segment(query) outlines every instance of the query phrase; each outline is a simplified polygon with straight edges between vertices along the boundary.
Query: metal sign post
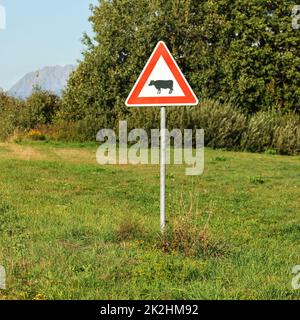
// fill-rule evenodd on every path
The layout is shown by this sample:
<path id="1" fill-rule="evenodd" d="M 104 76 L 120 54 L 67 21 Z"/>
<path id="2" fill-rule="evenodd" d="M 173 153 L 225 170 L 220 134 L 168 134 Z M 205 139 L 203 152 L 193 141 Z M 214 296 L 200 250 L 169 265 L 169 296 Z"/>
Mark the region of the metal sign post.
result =
<path id="1" fill-rule="evenodd" d="M 161 138 L 160 161 L 160 227 L 162 234 L 165 230 L 166 224 L 166 106 L 193 106 L 198 105 L 198 99 L 188 83 L 172 55 L 164 42 L 160 41 L 157 45 L 130 93 L 126 101 L 126 106 L 131 107 L 154 107 L 152 106 L 161 107 Z"/>
<path id="2" fill-rule="evenodd" d="M 166 108 L 162 106 L 161 111 L 161 143 L 160 176 L 160 224 L 161 232 L 163 233 L 165 229 L 166 223 Z"/>

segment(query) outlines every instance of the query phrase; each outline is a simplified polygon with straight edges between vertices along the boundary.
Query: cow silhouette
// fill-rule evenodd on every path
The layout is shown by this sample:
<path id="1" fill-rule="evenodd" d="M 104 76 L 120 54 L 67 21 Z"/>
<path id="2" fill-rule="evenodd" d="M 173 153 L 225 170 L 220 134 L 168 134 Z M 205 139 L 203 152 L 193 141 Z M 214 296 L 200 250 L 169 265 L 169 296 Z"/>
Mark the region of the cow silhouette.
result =
<path id="1" fill-rule="evenodd" d="M 173 94 L 172 93 L 174 90 L 174 82 L 171 80 L 158 80 L 154 81 L 152 80 L 149 85 L 150 86 L 155 86 L 158 92 L 156 93 L 161 94 L 162 89 L 169 89 L 169 94 Z"/>

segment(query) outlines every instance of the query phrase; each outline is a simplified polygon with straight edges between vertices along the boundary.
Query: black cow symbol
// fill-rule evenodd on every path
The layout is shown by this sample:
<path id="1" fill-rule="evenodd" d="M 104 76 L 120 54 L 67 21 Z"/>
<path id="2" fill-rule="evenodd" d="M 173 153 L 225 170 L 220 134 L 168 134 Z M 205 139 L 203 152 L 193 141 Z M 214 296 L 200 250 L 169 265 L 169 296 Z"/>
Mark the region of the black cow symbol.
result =
<path id="1" fill-rule="evenodd" d="M 149 85 L 150 86 L 156 86 L 154 87 L 158 90 L 158 94 L 161 94 L 161 90 L 164 89 L 169 89 L 169 94 L 172 94 L 174 90 L 174 82 L 171 80 L 158 80 L 156 81 L 151 81 Z"/>

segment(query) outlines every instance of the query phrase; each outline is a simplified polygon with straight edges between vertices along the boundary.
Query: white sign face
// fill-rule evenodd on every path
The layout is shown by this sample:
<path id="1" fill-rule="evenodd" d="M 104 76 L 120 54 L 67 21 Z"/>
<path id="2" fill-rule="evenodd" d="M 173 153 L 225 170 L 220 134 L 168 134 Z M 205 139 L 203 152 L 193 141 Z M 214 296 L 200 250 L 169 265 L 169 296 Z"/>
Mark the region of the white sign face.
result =
<path id="1" fill-rule="evenodd" d="M 184 94 L 182 90 L 174 76 L 168 66 L 163 57 L 160 57 L 148 80 L 139 95 L 139 97 L 143 97 L 172 96 L 179 96 L 184 97 Z M 172 85 L 173 91 L 171 92 L 169 88 L 161 89 L 160 94 L 155 85 L 150 85 L 153 80 L 156 84 L 158 80 L 159 81 L 166 81 L 165 87 L 169 86 L 168 85 L 167 81 L 172 81 Z"/>
<path id="2" fill-rule="evenodd" d="M 156 47 L 145 67 L 131 92 L 125 104 L 130 107 L 139 106 L 179 106 L 198 105 L 198 99 L 191 88 L 171 54 L 164 42 L 159 42 Z"/>

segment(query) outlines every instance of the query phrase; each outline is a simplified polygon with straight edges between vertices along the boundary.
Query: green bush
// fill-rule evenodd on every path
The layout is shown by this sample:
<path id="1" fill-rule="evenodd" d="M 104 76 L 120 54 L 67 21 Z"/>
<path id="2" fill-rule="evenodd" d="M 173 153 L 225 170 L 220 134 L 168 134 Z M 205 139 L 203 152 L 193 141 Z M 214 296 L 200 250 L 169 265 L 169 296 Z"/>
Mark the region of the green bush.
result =
<path id="1" fill-rule="evenodd" d="M 243 134 L 247 128 L 247 118 L 239 109 L 229 104 L 222 105 L 216 102 L 208 101 L 199 107 L 191 109 L 190 118 L 191 119 L 193 128 L 201 128 L 205 130 L 205 145 L 209 147 L 216 148 L 239 149 L 241 139 Z"/>
<path id="2" fill-rule="evenodd" d="M 85 134 L 81 133 L 80 130 L 79 124 L 75 122 L 69 122 L 65 121 L 63 122 L 56 123 L 48 126 L 43 126 L 42 125 L 41 130 L 47 138 L 49 140 L 55 141 L 72 142 L 82 142 L 86 141 L 91 140 L 86 138 Z"/>
<path id="3" fill-rule="evenodd" d="M 129 131 L 136 128 L 140 128 L 146 130 L 149 135 L 151 129 L 159 128 L 160 126 L 160 112 L 159 108 L 147 107 L 144 108 L 132 108 L 129 110 L 130 112 L 127 116 L 128 125 L 128 129 Z"/>
<path id="4" fill-rule="evenodd" d="M 277 152 L 281 154 L 292 155 L 300 154 L 300 117 L 296 115 L 290 115 L 284 118 L 283 124 L 275 129 L 273 141 L 273 145 Z"/>
<path id="5" fill-rule="evenodd" d="M 7 139 L 9 136 L 15 134 L 13 133 L 20 130 L 18 129 L 24 129 L 24 120 L 23 118 L 24 102 L 13 98 L 8 96 L 4 93 L 0 93 L 0 139 L 3 140 Z"/>
<path id="6" fill-rule="evenodd" d="M 173 214 L 173 218 L 169 222 L 164 232 L 157 239 L 156 247 L 166 253 L 177 252 L 187 256 L 200 258 L 206 256 L 210 257 L 215 256 L 221 257 L 227 252 L 227 245 L 222 241 L 216 239 L 211 232 L 209 223 L 212 215 L 214 214 L 214 209 L 210 208 L 205 211 L 200 212 L 196 206 L 195 208 L 195 200 L 192 195 L 189 202 L 185 202 L 186 199 L 180 202 L 176 209 L 177 212 Z"/>
<path id="7" fill-rule="evenodd" d="M 273 148 L 273 144 L 274 134 L 277 127 L 280 126 L 281 120 L 282 122 L 280 113 L 273 110 L 263 112 L 259 112 L 250 118 L 247 130 L 244 132 L 241 144 L 242 148 L 254 152 L 263 152 L 268 149 Z"/>
<path id="8" fill-rule="evenodd" d="M 241 146 L 244 149 L 253 152 L 265 152 L 269 150 L 276 150 L 277 153 L 291 155 L 300 153 L 300 117 L 293 113 L 283 115 L 279 110 L 274 109 L 263 112 L 259 112 L 250 118 L 248 127 L 246 131 L 243 135 Z"/>
<path id="9" fill-rule="evenodd" d="M 28 130 L 30 131 L 26 133 L 25 137 L 30 140 L 35 141 L 46 141 L 47 139 L 46 135 L 41 132 L 40 130 L 32 129 L 30 130 Z"/>
<path id="10" fill-rule="evenodd" d="M 167 123 L 169 131 L 179 128 L 183 133 L 183 129 L 205 129 L 205 145 L 214 148 L 222 148 L 232 150 L 245 150 L 253 152 L 264 152 L 272 154 L 277 154 L 295 155 L 300 153 L 300 116 L 294 113 L 283 114 L 277 107 L 267 111 L 261 111 L 253 115 L 246 116 L 240 109 L 228 103 L 224 104 L 209 100 L 196 107 L 171 107 L 167 109 Z M 79 142 L 94 141 L 98 130 L 105 128 L 110 128 L 118 132 L 119 120 L 128 120 L 128 132 L 135 128 L 141 128 L 146 130 L 150 138 L 152 129 L 160 128 L 160 109 L 155 107 L 129 109 L 126 115 L 123 111 L 117 112 L 122 107 L 116 106 L 115 112 L 90 114 L 81 119 L 73 120 L 61 118 L 60 108 L 61 104 L 61 99 L 47 91 L 36 90 L 26 101 L 17 100 L 0 92 L 0 139 L 4 140 L 11 137 L 19 139 L 21 137 L 40 140 L 48 139 L 59 141 L 75 141 Z M 33 134 L 37 130 L 39 134 Z"/>
<path id="11" fill-rule="evenodd" d="M 24 133 L 30 129 L 34 129 L 39 126 L 47 126 L 53 123 L 54 118 L 59 110 L 61 105 L 61 101 L 60 98 L 50 92 L 36 89 L 32 95 L 25 101 L 10 97 L 4 93 L 0 93 L 0 140 L 6 140 L 11 136 L 18 132 L 18 136 L 22 132 Z"/>
<path id="12" fill-rule="evenodd" d="M 219 103 L 212 101 L 207 101 L 200 106 L 196 107 L 171 107 L 167 109 L 167 125 L 169 130 L 176 129 L 184 130 L 185 129 L 205 129 L 205 145 L 209 147 L 216 148 L 239 149 L 241 137 L 247 128 L 247 118 L 241 111 L 229 104 L 222 105 Z M 143 108 L 141 109 L 131 109 L 128 117 L 129 125 L 129 130 L 133 128 L 144 128 L 149 134 L 151 129 L 159 128 L 160 124 L 159 108 Z"/>
<path id="13" fill-rule="evenodd" d="M 25 122 L 26 127 L 31 129 L 36 127 L 38 125 L 48 125 L 52 123 L 55 116 L 61 107 L 61 99 L 57 96 L 51 92 L 45 91 L 38 89 L 36 89 L 32 94 L 25 102 L 25 107 L 23 112 L 25 116 Z"/>

